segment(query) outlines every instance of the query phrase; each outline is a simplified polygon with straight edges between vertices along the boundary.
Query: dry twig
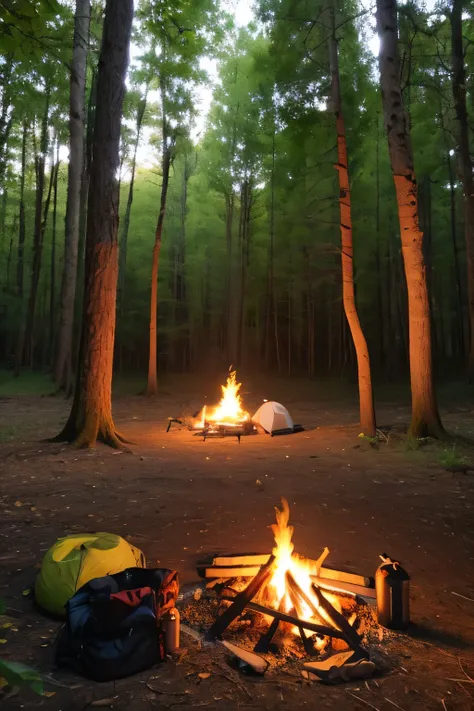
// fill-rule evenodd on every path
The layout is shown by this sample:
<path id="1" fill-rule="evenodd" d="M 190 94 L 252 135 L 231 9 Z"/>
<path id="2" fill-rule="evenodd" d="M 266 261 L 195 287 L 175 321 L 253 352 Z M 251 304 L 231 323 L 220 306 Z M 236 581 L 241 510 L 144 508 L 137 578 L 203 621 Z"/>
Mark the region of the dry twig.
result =
<path id="1" fill-rule="evenodd" d="M 345 691 L 352 697 L 358 701 L 364 704 L 365 704 L 376 711 L 381 711 L 377 707 L 366 701 L 365 700 L 346 689 Z"/>
<path id="2" fill-rule="evenodd" d="M 461 670 L 467 679 L 468 680 L 472 683 L 474 683 L 474 679 L 468 674 L 467 673 L 464 668 L 460 657 L 458 657 L 458 662 Z"/>
<path id="3" fill-rule="evenodd" d="M 474 602 L 474 598 L 471 598 L 458 593 L 453 591 L 451 591 L 451 595 L 452 593 L 453 595 L 468 601 Z"/>
<path id="4" fill-rule="evenodd" d="M 191 692 L 188 690 L 186 690 L 182 692 L 176 692 L 157 688 L 152 686 L 146 682 L 143 682 L 148 689 L 157 694 L 161 694 L 175 696 L 185 696 L 190 695 Z"/>

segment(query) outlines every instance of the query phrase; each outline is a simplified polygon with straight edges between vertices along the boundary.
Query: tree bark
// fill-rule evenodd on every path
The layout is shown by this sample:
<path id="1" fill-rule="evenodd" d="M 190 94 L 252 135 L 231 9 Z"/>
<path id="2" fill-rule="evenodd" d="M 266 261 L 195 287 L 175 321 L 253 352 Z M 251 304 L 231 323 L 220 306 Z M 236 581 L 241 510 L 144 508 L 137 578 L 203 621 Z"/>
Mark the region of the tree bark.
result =
<path id="1" fill-rule="evenodd" d="M 467 274 L 469 327 L 468 370 L 470 378 L 474 378 L 474 189 L 473 166 L 470 154 L 469 121 L 466 103 L 466 82 L 465 55 L 462 32 L 463 28 L 462 17 L 464 5 L 463 0 L 453 0 L 451 16 L 452 77 L 452 84 L 455 110 L 457 119 L 458 147 L 458 161 L 460 176 L 462 181 L 464 198 L 464 223 L 466 250 Z"/>
<path id="2" fill-rule="evenodd" d="M 34 234 L 33 239 L 33 259 L 31 285 L 26 318 L 26 324 L 21 346 L 17 355 L 21 366 L 26 356 L 31 366 L 35 318 L 37 296 L 43 251 L 43 241 L 50 201 L 52 185 L 52 165 L 50 177 L 49 189 L 44 207 L 44 218 L 43 214 L 43 202 L 45 183 L 46 158 L 48 151 L 48 125 L 51 87 L 47 85 L 45 108 L 42 120 L 39 151 L 35 156 L 35 168 L 36 180 Z"/>
<path id="3" fill-rule="evenodd" d="M 8 143 L 13 121 L 13 109 L 12 100 L 14 92 L 14 82 L 11 80 L 14 73 L 13 57 L 9 55 L 2 66 L 2 76 L 0 108 L 0 186 L 4 187 L 4 181 L 7 167 L 8 155 Z"/>
<path id="4" fill-rule="evenodd" d="M 267 276 L 266 310 L 265 313 L 265 334 L 264 355 L 265 365 L 268 369 L 270 362 L 270 356 L 271 350 L 270 348 L 271 334 L 272 310 L 274 309 L 274 248 L 275 226 L 275 126 L 273 126 L 272 141 L 272 157 L 270 205 L 269 238 L 268 253 Z"/>
<path id="5" fill-rule="evenodd" d="M 408 295 L 409 348 L 412 403 L 412 418 L 410 432 L 413 437 L 443 436 L 444 432 L 439 415 L 433 383 L 431 328 L 426 272 L 423 255 L 423 235 L 419 228 L 417 188 L 409 129 L 403 104 L 400 81 L 400 62 L 397 39 L 397 0 L 377 0 L 377 19 L 378 33 L 381 38 L 381 49 L 379 57 L 383 107 L 388 140 L 389 151 L 397 198 L 402 248 Z"/>
<path id="6" fill-rule="evenodd" d="M 157 308 L 158 286 L 159 256 L 160 256 L 164 219 L 165 219 L 170 170 L 172 159 L 172 139 L 169 134 L 165 103 L 166 97 L 164 79 L 160 78 L 162 105 L 162 124 L 163 136 L 162 143 L 163 147 L 162 158 L 162 181 L 159 213 L 155 233 L 155 241 L 152 256 L 151 290 L 150 313 L 149 342 L 149 361 L 146 394 L 150 396 L 156 395 L 158 391 L 157 370 Z"/>
<path id="7" fill-rule="evenodd" d="M 53 189 L 53 209 L 52 232 L 51 257 L 50 280 L 49 330 L 49 357 L 51 360 L 54 356 L 55 311 L 56 297 L 56 236 L 57 214 L 58 178 L 60 164 L 59 157 L 59 139 L 57 145 L 56 160 Z"/>
<path id="8" fill-rule="evenodd" d="M 90 183 L 86 243 L 83 318 L 79 365 L 74 399 L 69 419 L 57 440 L 74 442 L 76 446 L 93 446 L 98 439 L 118 449 L 125 440 L 116 431 L 112 416 L 112 375 L 116 310 L 116 293 L 118 273 L 118 188 L 117 177 L 122 108 L 125 89 L 125 79 L 128 63 L 134 0 L 107 0 L 98 73 L 97 101 Z"/>
<path id="9" fill-rule="evenodd" d="M 343 306 L 352 337 L 357 357 L 360 415 L 360 429 L 366 435 L 372 437 L 376 436 L 376 427 L 369 352 L 356 307 L 354 285 L 352 224 L 350 187 L 345 126 L 342 108 L 337 41 L 335 34 L 335 27 L 334 6 L 330 7 L 331 26 L 331 34 L 329 40 L 329 51 L 332 87 L 332 103 L 336 118 L 337 148 L 338 162 L 336 166 L 339 182 L 339 194 L 341 243 Z"/>
<path id="10" fill-rule="evenodd" d="M 141 135 L 141 131 L 147 103 L 148 84 L 145 93 L 137 108 L 136 125 L 136 133 L 132 161 L 131 174 L 126 209 L 123 221 L 123 226 L 120 244 L 119 263 L 119 277 L 118 290 L 119 312 L 123 315 L 123 309 L 124 291 L 128 234 L 129 230 L 134 193 L 134 183 L 135 179 L 137 154 Z"/>
<path id="11" fill-rule="evenodd" d="M 61 292 L 61 300 L 57 349 L 54 370 L 54 380 L 60 388 L 65 388 L 67 376 L 67 364 L 71 357 L 74 319 L 74 308 L 77 278 L 80 211 L 80 199 L 84 158 L 85 114 L 85 95 L 86 73 L 90 18 L 90 0 L 76 0 L 74 28 L 73 53 L 70 76 L 69 111 L 69 146 L 70 152 L 68 168 L 68 182 L 65 227 L 65 253 Z"/>

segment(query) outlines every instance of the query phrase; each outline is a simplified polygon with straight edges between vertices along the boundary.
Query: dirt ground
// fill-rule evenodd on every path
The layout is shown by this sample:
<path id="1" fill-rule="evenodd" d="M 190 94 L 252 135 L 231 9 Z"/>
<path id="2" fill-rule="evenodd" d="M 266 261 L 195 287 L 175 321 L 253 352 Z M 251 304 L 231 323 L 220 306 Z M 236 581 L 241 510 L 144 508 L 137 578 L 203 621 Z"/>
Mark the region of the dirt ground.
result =
<path id="1" fill-rule="evenodd" d="M 39 441 L 56 433 L 71 407 L 59 397 L 13 397 L 0 400 L 0 431 L 9 433 L 0 447 L 0 596 L 6 603 L 12 627 L 1 629 L 1 658 L 25 662 L 52 676 L 54 696 L 40 698 L 24 691 L 0 703 L 3 710 L 38 708 L 73 711 L 95 705 L 140 711 L 151 708 L 264 709 L 349 709 L 466 711 L 474 709 L 474 473 L 446 471 L 440 463 L 445 447 L 428 442 L 418 448 L 400 435 L 410 411 L 389 401 L 378 406 L 379 425 L 393 427 L 377 446 L 359 437 L 353 394 L 330 399 L 321 384 L 250 382 L 245 402 L 250 411 L 265 397 L 282 400 L 307 431 L 287 437 L 245 437 L 240 445 L 233 439 L 201 441 L 186 430 L 166 432 L 166 417 L 197 409 L 201 384 L 177 378 L 165 384 L 157 401 L 137 396 L 116 397 L 113 407 L 117 426 L 136 443 L 129 454 L 101 447 L 86 452 Z M 282 494 L 289 500 L 297 552 L 315 558 L 327 544 L 331 552 L 327 563 L 373 576 L 381 552 L 398 557 L 411 574 L 412 629 L 406 634 L 387 635 L 376 651 L 384 669 L 369 681 L 332 687 L 303 680 L 299 663 L 255 681 L 230 669 L 222 648 L 199 647 L 191 638 L 181 637 L 188 654 L 141 675 L 111 684 L 98 684 L 53 668 L 53 644 L 60 624 L 43 616 L 23 592 L 32 587 L 42 555 L 58 537 L 81 529 L 119 533 L 141 548 L 149 561 L 178 570 L 183 584 L 196 582 L 196 559 L 212 552 L 270 552 L 272 541 L 269 527 Z M 474 436 L 474 407 L 459 400 L 441 413 L 449 432 Z M 210 672 L 210 678 L 199 679 L 201 672 Z"/>

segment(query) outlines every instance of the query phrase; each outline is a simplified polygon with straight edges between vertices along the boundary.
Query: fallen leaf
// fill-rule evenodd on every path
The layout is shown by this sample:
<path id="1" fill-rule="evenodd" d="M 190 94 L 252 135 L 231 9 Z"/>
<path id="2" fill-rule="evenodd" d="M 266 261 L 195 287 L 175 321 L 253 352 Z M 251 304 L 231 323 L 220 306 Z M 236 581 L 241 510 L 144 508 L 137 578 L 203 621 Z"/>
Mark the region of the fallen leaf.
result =
<path id="1" fill-rule="evenodd" d="M 5 644 L 7 643 L 7 639 L 3 638 L 0 638 L 0 644 Z"/>
<path id="2" fill-rule="evenodd" d="M 2 626 L 3 629 L 7 629 L 12 627 L 13 625 L 13 623 L 9 622 L 5 623 Z"/>
<path id="3" fill-rule="evenodd" d="M 6 679 L 2 677 L 0 677 L 0 690 L 5 687 L 8 686 L 8 683 Z"/>
<path id="4" fill-rule="evenodd" d="M 31 593 L 31 589 L 29 588 L 22 590 L 22 595 L 26 597 L 30 595 Z"/>
<path id="5" fill-rule="evenodd" d="M 48 698 L 53 697 L 56 693 L 57 692 L 51 691 L 44 691 L 42 695 Z"/>
<path id="6" fill-rule="evenodd" d="M 34 512 L 37 511 L 37 507 L 36 506 L 32 506 L 31 508 L 30 506 L 30 511 Z"/>
<path id="7" fill-rule="evenodd" d="M 198 676 L 201 679 L 207 679 L 212 675 L 209 673 L 199 673 Z"/>
<path id="8" fill-rule="evenodd" d="M 23 504 L 20 500 L 16 500 L 18 501 L 15 501 L 14 506 L 17 507 L 22 507 L 23 505 Z"/>

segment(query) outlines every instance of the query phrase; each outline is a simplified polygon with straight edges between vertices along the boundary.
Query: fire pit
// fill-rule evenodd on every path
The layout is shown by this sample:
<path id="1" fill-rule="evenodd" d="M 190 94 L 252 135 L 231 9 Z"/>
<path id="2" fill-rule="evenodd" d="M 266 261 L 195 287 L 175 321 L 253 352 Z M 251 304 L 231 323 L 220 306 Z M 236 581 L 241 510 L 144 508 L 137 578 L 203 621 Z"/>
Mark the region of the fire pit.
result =
<path id="1" fill-rule="evenodd" d="M 231 370 L 225 386 L 221 386 L 222 396 L 219 404 L 212 408 L 206 405 L 191 417 L 169 417 L 166 431 L 169 432 L 173 424 L 184 426 L 193 431 L 195 436 L 202 436 L 204 441 L 208 438 L 234 436 L 238 438 L 239 444 L 242 436 L 267 433 L 273 436 L 304 431 L 303 425 L 294 424 L 290 414 L 284 406 L 274 401 L 265 400 L 252 417 L 243 409 L 242 400 L 240 393 L 241 383 L 237 383 L 236 372 Z"/>
<path id="2" fill-rule="evenodd" d="M 342 652 L 351 665 L 363 663 L 370 658 L 364 645 L 363 632 L 374 623 L 372 613 L 364 597 L 374 597 L 373 580 L 355 574 L 332 570 L 322 566 L 330 551 L 325 549 L 316 561 L 303 558 L 294 553 L 293 528 L 289 523 L 289 507 L 287 501 L 282 498 L 282 508 L 276 510 L 276 523 L 272 525 L 275 544 L 271 555 L 225 556 L 215 558 L 211 567 L 202 565 L 199 569 L 202 576 L 216 578 L 207 585 L 213 590 L 211 602 L 218 614 L 208 614 L 205 635 L 208 641 L 221 640 L 224 634 L 229 633 L 233 641 L 240 641 L 254 653 L 271 653 L 286 646 L 292 656 L 319 658 L 323 654 Z"/>
<path id="3" fill-rule="evenodd" d="M 231 371 L 225 386 L 221 386 L 222 397 L 218 405 L 213 410 L 204 405 L 193 428 L 198 431 L 194 434 L 203 436 L 204 438 L 215 437 L 235 436 L 239 438 L 244 435 L 256 434 L 257 430 L 251 421 L 249 413 L 243 410 L 241 397 L 239 393 L 242 384 L 236 381 L 236 371 Z"/>

